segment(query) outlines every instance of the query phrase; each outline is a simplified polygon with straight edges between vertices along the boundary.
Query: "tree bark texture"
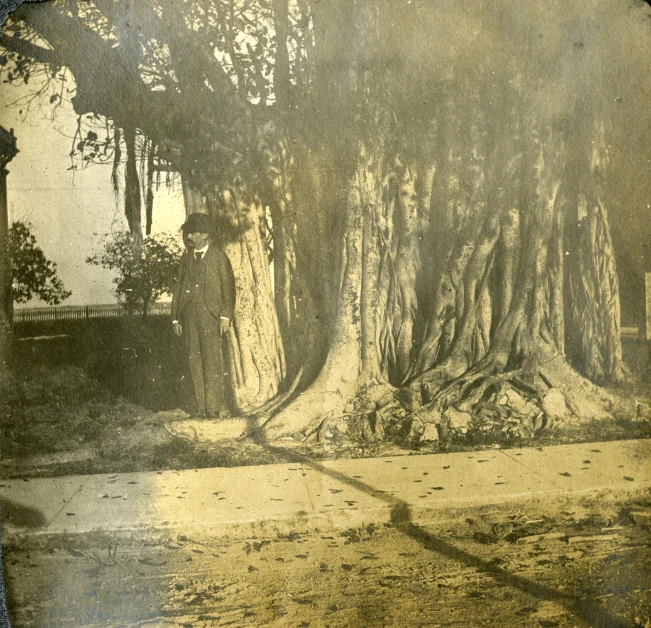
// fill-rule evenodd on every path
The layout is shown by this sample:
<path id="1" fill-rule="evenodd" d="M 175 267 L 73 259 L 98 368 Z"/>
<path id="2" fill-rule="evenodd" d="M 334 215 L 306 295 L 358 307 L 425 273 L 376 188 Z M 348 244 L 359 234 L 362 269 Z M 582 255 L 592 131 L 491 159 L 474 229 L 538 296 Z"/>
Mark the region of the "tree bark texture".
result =
<path id="1" fill-rule="evenodd" d="M 568 317 L 569 356 L 576 368 L 590 379 L 598 383 L 619 382 L 631 377 L 622 357 L 619 288 L 614 251 L 606 207 L 603 201 L 609 163 L 609 153 L 604 122 L 597 121 L 594 126 L 593 135 L 589 157 L 586 161 L 588 171 L 583 188 L 572 201 L 566 245 L 568 265 Z"/>
<path id="2" fill-rule="evenodd" d="M 261 222 L 264 210 L 259 199 L 242 185 L 216 190 L 218 219 L 230 225 L 238 236 L 225 244 L 225 251 L 231 263 L 235 277 L 237 297 L 233 324 L 230 329 L 227 353 L 227 360 L 235 404 L 238 410 L 245 413 L 253 411 L 275 396 L 286 373 L 284 353 L 274 302 L 267 254 L 261 238 Z"/>

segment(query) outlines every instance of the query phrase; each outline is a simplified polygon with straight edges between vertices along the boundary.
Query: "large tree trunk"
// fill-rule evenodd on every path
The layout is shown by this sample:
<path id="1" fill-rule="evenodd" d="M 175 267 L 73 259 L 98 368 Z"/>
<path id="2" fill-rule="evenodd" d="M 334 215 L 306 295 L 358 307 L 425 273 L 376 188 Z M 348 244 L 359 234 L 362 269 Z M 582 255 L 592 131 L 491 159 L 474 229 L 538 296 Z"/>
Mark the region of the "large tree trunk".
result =
<path id="1" fill-rule="evenodd" d="M 572 203 L 566 244 L 568 265 L 568 299 L 570 305 L 567 318 L 569 337 L 568 356 L 579 371 L 593 381 L 600 383 L 619 382 L 631 377 L 622 357 L 620 315 L 619 284 L 616 270 L 615 257 L 603 192 L 608 164 L 608 152 L 604 129 L 602 124 L 596 128 L 589 163 L 589 174 L 586 178 L 585 192 L 580 192 L 576 201 Z"/>
<path id="2" fill-rule="evenodd" d="M 338 420 L 345 409 L 366 423 L 355 426 L 361 431 L 381 432 L 383 428 L 377 417 L 376 410 L 386 404 L 391 394 L 386 368 L 382 365 L 380 341 L 381 312 L 386 303 L 386 291 L 380 290 L 381 263 L 384 247 L 381 243 L 381 230 L 385 214 L 381 172 L 383 157 L 379 150 L 369 151 L 362 143 L 359 153 L 358 163 L 348 187 L 346 201 L 346 218 L 341 249 L 341 260 L 338 287 L 335 296 L 337 307 L 329 341 L 329 351 L 318 377 L 296 400 L 266 423 L 265 430 L 272 437 L 300 433 L 305 437 L 328 427 L 327 416 Z M 348 405 L 358 399 L 357 407 L 353 408 Z M 368 423 L 368 416 L 373 416 L 372 423 Z"/>
<path id="3" fill-rule="evenodd" d="M 234 271 L 237 297 L 233 324 L 230 329 L 227 356 L 227 362 L 235 405 L 240 412 L 249 413 L 263 405 L 277 394 L 286 372 L 283 345 L 273 300 L 268 256 L 261 237 L 261 225 L 264 215 L 264 209 L 259 199 L 241 184 L 216 191 L 217 201 L 213 209 L 216 213 L 218 223 L 223 226 L 220 236 L 225 240 L 223 244 Z"/>
<path id="4" fill-rule="evenodd" d="M 592 219 L 586 212 L 586 234 L 577 240 L 582 269 L 580 275 L 566 268 L 564 250 L 567 204 L 562 188 L 566 148 L 560 136 L 552 131 L 539 132 L 535 119 L 525 118 L 494 142 L 471 130 L 466 138 L 473 150 L 443 163 L 431 181 L 434 168 L 424 168 L 417 192 L 418 169 L 405 168 L 398 160 L 391 168 L 382 167 L 389 159 L 379 142 L 370 153 L 362 144 L 355 171 L 347 185 L 346 222 L 342 239 L 341 266 L 336 315 L 323 368 L 312 385 L 264 426 L 269 437 L 323 435 L 337 430 L 367 438 L 383 437 L 387 427 L 404 435 L 425 412 L 431 420 L 443 421 L 452 408 L 476 420 L 521 420 L 523 433 L 532 433 L 555 420 L 544 400 L 552 388 L 560 386 L 569 408 L 595 393 L 579 375 L 562 367 L 567 317 L 571 328 L 577 315 L 583 326 L 574 336 L 593 339 L 591 343 L 578 343 L 576 354 L 587 364 L 598 364 L 610 374 L 622 368 L 615 269 L 605 213 L 601 205 L 594 205 Z M 419 286 L 428 281 L 433 297 L 428 303 L 429 315 L 426 327 L 414 325 L 419 316 Z M 443 254 L 423 265 L 421 253 L 438 249 Z M 398 385 L 408 376 L 408 394 L 397 393 L 388 381 Z M 510 406 L 514 395 L 527 401 L 524 408 Z M 570 287 L 569 297 L 563 293 L 566 273 Z M 427 206 L 432 215 L 426 220 L 421 215 Z M 401 432 L 394 429 L 394 423 L 403 424 Z"/>
<path id="5" fill-rule="evenodd" d="M 323 367 L 328 351 L 330 336 L 335 327 L 338 305 L 339 278 L 342 261 L 340 255 L 342 238 L 345 226 L 341 216 L 346 200 L 345 181 L 340 172 L 329 168 L 329 157 L 302 147 L 293 147 L 292 151 L 284 142 L 271 162 L 273 190 L 271 205 L 273 218 L 275 287 L 276 303 L 288 359 L 288 374 L 290 379 L 301 369 L 303 385 L 314 381 Z M 277 168 L 279 161 L 286 165 Z M 282 150 L 283 161 L 278 154 Z"/>
<path id="6" fill-rule="evenodd" d="M 422 275 L 422 263 L 423 251 L 422 240 L 426 233 L 427 221 L 434 171 L 433 167 L 418 167 L 413 164 L 406 164 L 398 159 L 395 164 L 395 175 L 387 190 L 389 194 L 385 237 L 387 242 L 382 263 L 381 287 L 380 294 L 387 294 L 386 306 L 377 313 L 382 317 L 380 336 L 380 344 L 382 351 L 383 368 L 388 372 L 390 381 L 395 385 L 401 384 L 408 375 L 418 343 L 419 321 L 419 303 L 418 283 Z"/>
<path id="7" fill-rule="evenodd" d="M 274 301 L 285 352 L 288 377 L 293 378 L 305 361 L 306 351 L 309 351 L 307 339 L 299 331 L 299 312 L 304 311 L 306 305 L 300 301 L 308 296 L 299 294 L 295 284 L 296 276 L 296 212 L 298 208 L 294 200 L 293 179 L 296 165 L 287 140 L 281 140 L 268 154 L 269 183 L 264 197 L 270 210 L 272 225 L 272 250 L 274 285 Z"/>
<path id="8" fill-rule="evenodd" d="M 569 334 L 568 355 L 577 369 L 593 381 L 600 383 L 624 381 L 629 378 L 628 370 L 623 361 L 620 334 L 619 289 L 615 266 L 614 252 L 605 208 L 602 200 L 590 201 L 581 193 L 576 206 L 577 211 L 572 231 L 573 235 L 568 257 L 569 275 L 568 298 L 574 307 L 568 308 L 568 328 Z"/>

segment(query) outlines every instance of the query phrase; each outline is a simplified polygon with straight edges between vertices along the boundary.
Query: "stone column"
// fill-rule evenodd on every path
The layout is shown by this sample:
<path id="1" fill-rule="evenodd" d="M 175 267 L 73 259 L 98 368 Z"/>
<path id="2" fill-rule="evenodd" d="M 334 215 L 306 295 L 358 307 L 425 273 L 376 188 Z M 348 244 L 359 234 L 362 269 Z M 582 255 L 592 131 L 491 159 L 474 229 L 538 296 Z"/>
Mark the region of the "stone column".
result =
<path id="1" fill-rule="evenodd" d="M 12 277 L 8 246 L 9 234 L 9 224 L 7 194 L 7 179 L 8 171 L 5 166 L 11 161 L 18 151 L 16 147 L 16 139 L 13 133 L 13 128 L 9 131 L 0 126 L 0 377 L 6 372 L 11 349 L 13 304 L 12 293 Z"/>

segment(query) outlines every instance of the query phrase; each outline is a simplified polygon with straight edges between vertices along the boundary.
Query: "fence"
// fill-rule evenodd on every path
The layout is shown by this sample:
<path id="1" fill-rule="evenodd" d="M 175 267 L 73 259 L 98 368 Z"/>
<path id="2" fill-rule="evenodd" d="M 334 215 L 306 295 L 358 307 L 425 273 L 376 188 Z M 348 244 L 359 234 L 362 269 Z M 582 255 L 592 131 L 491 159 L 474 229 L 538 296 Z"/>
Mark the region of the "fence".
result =
<path id="1" fill-rule="evenodd" d="M 142 315 L 142 308 L 135 307 L 130 313 L 126 307 L 120 304 L 107 304 L 103 305 L 67 306 L 15 309 L 13 313 L 13 323 L 62 321 L 67 320 L 80 320 L 123 317 L 131 315 L 135 316 Z M 155 303 L 148 308 L 148 315 L 168 315 L 170 311 L 170 303 Z"/>

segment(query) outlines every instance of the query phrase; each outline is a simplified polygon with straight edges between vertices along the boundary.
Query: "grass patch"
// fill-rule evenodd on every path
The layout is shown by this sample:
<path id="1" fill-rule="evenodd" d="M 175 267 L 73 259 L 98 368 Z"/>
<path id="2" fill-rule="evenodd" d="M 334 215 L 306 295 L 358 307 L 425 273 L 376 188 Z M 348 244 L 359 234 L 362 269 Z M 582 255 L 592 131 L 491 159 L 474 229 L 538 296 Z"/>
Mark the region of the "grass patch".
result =
<path id="1" fill-rule="evenodd" d="M 215 467 L 225 467 L 284 462 L 282 457 L 254 443 L 195 444 L 170 435 L 163 425 L 168 421 L 187 417 L 183 410 L 154 412 L 113 393 L 103 381 L 91 376 L 81 367 L 69 365 L 53 367 L 38 365 L 25 366 L 0 384 L 0 420 L 1 446 L 0 477 L 7 478 L 146 471 Z"/>
<path id="2" fill-rule="evenodd" d="M 11 377 L 0 385 L 0 415 L 2 427 L 2 457 L 27 456 L 75 451 L 82 444 L 97 445 L 104 435 L 106 426 L 114 426 L 124 429 L 135 424 L 144 410 L 112 394 L 96 380 L 87 376 L 79 367 L 65 366 L 55 370 L 38 365 Z"/>

